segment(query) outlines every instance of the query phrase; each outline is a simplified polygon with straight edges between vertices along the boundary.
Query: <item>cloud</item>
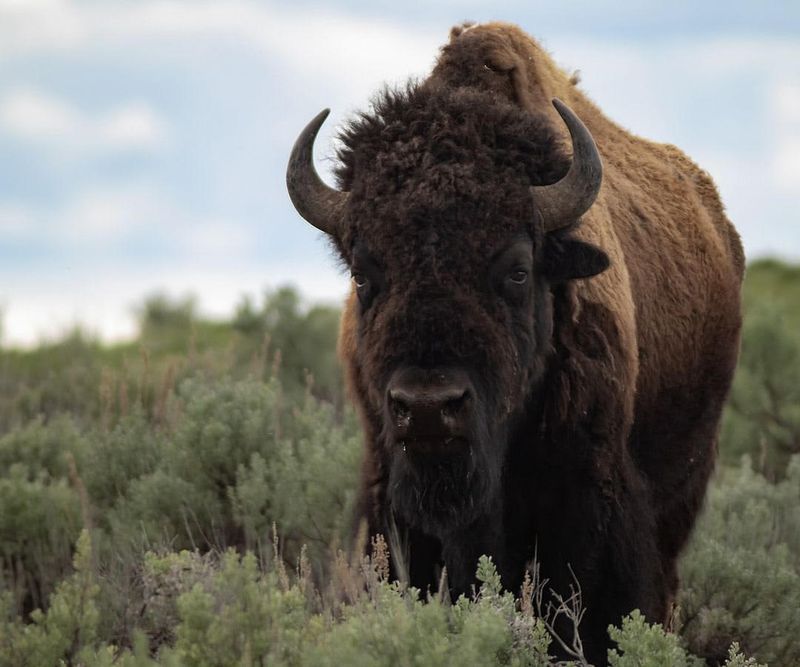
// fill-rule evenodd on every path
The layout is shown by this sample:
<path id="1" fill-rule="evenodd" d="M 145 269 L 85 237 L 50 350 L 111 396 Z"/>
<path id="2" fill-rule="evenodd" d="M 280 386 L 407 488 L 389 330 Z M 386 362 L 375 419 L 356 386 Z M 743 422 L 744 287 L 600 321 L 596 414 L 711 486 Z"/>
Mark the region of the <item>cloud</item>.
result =
<path id="1" fill-rule="evenodd" d="M 2 316 L 2 344 L 29 347 L 42 340 L 54 340 L 80 323 L 84 330 L 108 340 L 130 339 L 136 333 L 136 319 L 131 306 L 142 302 L 147 294 L 165 293 L 173 297 L 196 295 L 200 313 L 215 317 L 231 317 L 236 304 L 247 294 L 258 303 L 264 290 L 287 284 L 297 285 L 304 295 L 314 294 L 314 301 L 341 303 L 348 287 L 348 280 L 339 275 L 334 268 L 307 261 L 289 261 L 271 267 L 268 275 L 259 264 L 238 261 L 216 262 L 200 266 L 194 261 L 172 260 L 154 264 L 121 266 L 117 263 L 60 263 L 47 273 L 34 270 L 9 272 L 0 266 L 0 281 L 6 284 L 13 282 L 17 285 L 12 295 L 0 295 L 0 312 Z"/>
<path id="2" fill-rule="evenodd" d="M 113 150 L 136 150 L 157 148 L 164 144 L 166 137 L 166 130 L 165 123 L 148 105 L 141 103 L 133 103 L 115 110 L 97 124 L 97 132 L 101 144 Z"/>
<path id="3" fill-rule="evenodd" d="M 796 82 L 782 82 L 774 87 L 772 92 L 773 108 L 778 120 L 796 125 L 800 128 L 800 81 Z"/>
<path id="4" fill-rule="evenodd" d="M 0 62 L 5 58 L 39 52 L 43 50 L 50 51 L 75 47 L 85 42 L 87 38 L 86 26 L 77 8 L 67 0 L 0 0 Z"/>
<path id="5" fill-rule="evenodd" d="M 372 89 L 387 80 L 405 80 L 409 74 L 424 74 L 431 66 L 438 47 L 446 36 L 446 32 L 422 27 L 411 30 L 388 21 L 368 19 L 319 7 L 313 10 L 236 0 L 224 3 L 205 1 L 154 0 L 134 3 L 75 3 L 64 0 L 38 0 L 31 2 L 0 0 L 0 61 L 17 56 L 108 47 L 116 49 L 129 44 L 160 43 L 174 45 L 176 40 L 191 40 L 194 45 L 207 40 L 223 40 L 254 51 L 269 62 L 317 78 L 320 82 L 335 81 L 339 88 L 362 91 L 365 87 Z"/>
<path id="6" fill-rule="evenodd" d="M 82 192 L 66 205 L 63 210 L 51 212 L 48 216 L 47 227 L 58 235 L 59 239 L 77 246 L 103 245 L 111 242 L 122 243 L 136 236 L 151 234 L 159 238 L 163 227 L 167 231 L 172 230 L 179 217 L 174 206 L 155 193 L 138 188 L 97 188 Z"/>
<path id="7" fill-rule="evenodd" d="M 800 192 L 800 76 L 794 81 L 783 81 L 772 87 L 770 104 L 773 149 L 772 170 L 773 176 L 778 186 L 786 191 Z"/>
<path id="8" fill-rule="evenodd" d="M 29 89 L 24 89 L 5 95 L 0 102 L 0 123 L 6 131 L 27 139 L 46 139 L 56 136 L 70 136 L 82 122 L 76 111 L 63 102 Z"/>
<path id="9" fill-rule="evenodd" d="M 6 241 L 22 238 L 28 235 L 33 228 L 34 224 L 34 218 L 30 209 L 22 205 L 5 202 L 0 202 L 0 236 Z"/>
<path id="10" fill-rule="evenodd" d="M 41 340 L 54 340 L 78 324 L 107 341 L 132 337 L 136 324 L 131 308 L 149 293 L 164 292 L 173 296 L 195 294 L 202 313 L 217 317 L 231 317 L 235 305 L 247 292 L 257 299 L 264 288 L 287 284 L 297 285 L 303 294 L 332 302 L 341 302 L 349 283 L 332 262 L 320 261 L 319 254 L 308 250 L 298 257 L 289 251 L 283 259 L 265 264 L 251 252 L 263 234 L 263 225 L 251 221 L 193 214 L 153 188 L 128 186 L 115 188 L 88 188 L 54 208 L 10 202 L 0 204 L 0 234 L 10 248 L 25 247 L 45 248 L 42 260 L 24 263 L 0 261 L 0 306 L 3 345 L 30 346 Z M 144 242 L 145 251 L 136 250 Z"/>
<path id="11" fill-rule="evenodd" d="M 104 114 L 92 116 L 84 113 L 66 101 L 30 87 L 23 87 L 9 91 L 0 98 L 0 132 L 15 139 L 45 147 L 80 153 L 151 151 L 163 146 L 167 138 L 167 124 L 150 106 L 141 102 L 129 102 Z"/>
<path id="12" fill-rule="evenodd" d="M 271 74 L 264 84 L 273 96 L 276 111 L 260 131 L 283 150 L 285 138 L 298 129 L 297 113 L 329 106 L 334 112 L 320 134 L 319 145 L 327 147 L 348 110 L 365 105 L 375 91 L 383 85 L 402 83 L 412 76 L 423 76 L 430 70 L 441 43 L 445 40 L 447 25 L 437 31 L 424 26 L 411 29 L 390 21 L 365 18 L 321 6 L 314 9 L 240 0 L 222 3 L 209 1 L 149 0 L 133 3 L 79 3 L 66 0 L 35 0 L 31 2 L 0 0 L 0 62 L 29 57 L 89 58 L 100 63 L 115 62 L 121 52 L 145 55 L 144 63 L 153 62 L 195 78 L 202 68 L 216 69 L 221 46 L 244 54 L 246 63 L 258 62 Z M 37 145 L 70 152 L 68 157 L 85 156 L 100 146 L 105 150 L 153 150 L 166 140 L 166 122 L 144 103 L 135 104 L 102 119 L 92 118 L 95 133 L 81 141 L 69 139 L 80 135 L 65 129 L 88 125 L 76 121 L 76 111 L 63 103 L 53 105 L 50 135 L 41 134 Z M 34 99 L 28 101 L 44 106 L 56 100 L 40 91 L 27 91 Z M 13 119 L 20 132 L 31 128 L 16 113 Z M 319 165 L 328 179 L 330 164 Z M 61 112 L 61 126 L 55 124 L 56 112 Z M 27 141 L 35 140 L 33 132 L 26 132 Z"/>
<path id="13" fill-rule="evenodd" d="M 781 140 L 776 150 L 772 165 L 776 182 L 783 190 L 795 190 L 800 187 L 800 133 L 796 133 L 788 136 Z"/>
<path id="14" fill-rule="evenodd" d="M 20 202 L 0 202 L 0 234 L 4 239 L 30 247 L 47 248 L 60 257 L 68 257 L 73 261 L 103 262 L 103 256 L 114 256 L 132 265 L 120 271 L 151 261 L 149 254 L 178 262 L 200 261 L 215 264 L 233 261 L 252 262 L 252 251 L 257 245 L 263 225 L 247 220 L 230 217 L 196 214 L 186 210 L 161 192 L 148 187 L 127 186 L 123 187 L 93 187 L 78 193 L 59 206 L 49 207 L 31 205 Z"/>

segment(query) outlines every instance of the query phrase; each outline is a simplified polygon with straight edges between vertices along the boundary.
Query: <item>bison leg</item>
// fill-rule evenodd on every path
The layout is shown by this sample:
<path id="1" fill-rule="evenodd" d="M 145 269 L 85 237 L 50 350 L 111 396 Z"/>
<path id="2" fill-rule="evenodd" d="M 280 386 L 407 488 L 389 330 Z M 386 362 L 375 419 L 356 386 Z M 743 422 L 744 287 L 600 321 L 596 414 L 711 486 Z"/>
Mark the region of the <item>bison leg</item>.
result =
<path id="1" fill-rule="evenodd" d="M 583 476 L 573 477 L 568 467 L 564 481 L 539 489 L 546 501 L 542 507 L 545 512 L 538 518 L 537 545 L 541 576 L 555 593 L 549 601 L 558 605 L 559 599 L 568 600 L 579 590 L 584 615 L 579 630 L 585 656 L 594 665 L 605 665 L 611 643 L 607 630 L 610 624 L 619 625 L 623 616 L 638 608 L 650 622 L 660 622 L 665 618 L 666 598 L 656 525 L 649 493 L 639 474 L 629 462 L 622 462 L 614 471 L 614 477 L 603 484 L 591 483 Z M 574 628 L 569 618 L 563 617 L 555 627 L 563 641 L 572 643 Z"/>
<path id="2" fill-rule="evenodd" d="M 717 446 L 717 433 L 723 405 L 724 394 L 720 391 L 711 395 L 682 390 L 668 393 L 663 398 L 663 405 L 672 409 L 655 417 L 641 420 L 634 430 L 631 449 L 636 453 L 638 466 L 644 471 L 651 487 L 658 540 L 658 547 L 664 573 L 666 592 L 671 604 L 677 593 L 679 582 L 677 567 L 678 558 L 689 539 L 697 517 L 702 508 L 708 483 L 713 470 Z M 668 607 L 663 621 L 668 621 L 670 611 Z M 690 406 L 687 396 L 695 401 Z"/>

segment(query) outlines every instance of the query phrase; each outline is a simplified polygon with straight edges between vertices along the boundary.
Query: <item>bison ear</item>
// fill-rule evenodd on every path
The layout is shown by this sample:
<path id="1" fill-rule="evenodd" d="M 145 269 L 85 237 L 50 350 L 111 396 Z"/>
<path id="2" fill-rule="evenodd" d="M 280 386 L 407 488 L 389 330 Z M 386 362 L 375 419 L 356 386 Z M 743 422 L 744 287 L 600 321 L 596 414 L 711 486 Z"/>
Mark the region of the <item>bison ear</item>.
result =
<path id="1" fill-rule="evenodd" d="M 543 257 L 543 274 L 553 282 L 562 282 L 567 280 L 592 277 L 606 270 L 610 264 L 608 256 L 604 251 L 593 245 L 582 241 L 560 237 L 553 233 L 546 235 Z"/>

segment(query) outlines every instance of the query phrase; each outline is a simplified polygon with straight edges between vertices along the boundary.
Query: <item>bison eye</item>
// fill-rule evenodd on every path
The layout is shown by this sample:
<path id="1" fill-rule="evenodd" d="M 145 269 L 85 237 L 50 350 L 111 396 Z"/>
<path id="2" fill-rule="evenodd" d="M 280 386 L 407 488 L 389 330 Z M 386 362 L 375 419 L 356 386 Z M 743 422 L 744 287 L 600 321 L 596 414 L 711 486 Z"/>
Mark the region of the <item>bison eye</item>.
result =
<path id="1" fill-rule="evenodd" d="M 503 248 L 492 257 L 489 272 L 491 288 L 512 307 L 520 307 L 526 304 L 530 296 L 530 287 L 533 277 L 533 242 L 529 237 L 523 235 L 511 239 L 509 244 Z"/>
<path id="2" fill-rule="evenodd" d="M 355 286 L 358 299 L 363 309 L 367 309 L 371 304 L 378 290 L 379 280 L 369 278 L 365 272 L 354 271 L 352 274 L 352 281 Z"/>
<path id="3" fill-rule="evenodd" d="M 509 274 L 508 279 L 513 283 L 518 285 L 522 285 L 527 281 L 528 275 L 527 271 L 520 270 L 516 270 Z"/>
<path id="4" fill-rule="evenodd" d="M 386 283 L 383 269 L 377 259 L 369 253 L 363 244 L 356 244 L 350 264 L 351 279 L 363 312 L 369 308 L 377 295 L 384 290 Z"/>

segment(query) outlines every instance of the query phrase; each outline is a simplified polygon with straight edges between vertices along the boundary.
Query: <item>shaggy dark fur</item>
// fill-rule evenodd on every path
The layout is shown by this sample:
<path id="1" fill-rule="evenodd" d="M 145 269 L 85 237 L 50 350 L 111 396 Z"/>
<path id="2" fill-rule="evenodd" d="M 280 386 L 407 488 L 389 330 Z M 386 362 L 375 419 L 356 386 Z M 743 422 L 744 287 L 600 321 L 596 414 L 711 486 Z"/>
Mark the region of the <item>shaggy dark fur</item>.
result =
<path id="1" fill-rule="evenodd" d="M 343 316 L 340 348 L 351 392 L 361 414 L 366 440 L 359 511 L 371 534 L 396 532 L 406 541 L 412 585 L 436 588 L 441 567 L 446 566 L 452 594 L 470 591 L 478 556 L 491 553 L 507 588 L 517 591 L 534 553 L 551 587 L 564 595 L 577 577 L 588 612 L 580 632 L 590 661 L 605 663 L 608 624 L 637 607 L 652 621 L 666 621 L 677 583 L 674 565 L 699 509 L 713 463 L 717 425 L 737 357 L 742 256 L 737 235 L 725 217 L 711 180 L 676 149 L 636 138 L 608 121 L 530 38 L 513 26 L 493 24 L 454 31 L 430 79 L 401 93 L 386 93 L 344 130 L 338 175 L 340 189 L 350 191 L 348 207 L 333 240 L 357 280 Z M 409 451 L 393 434 L 386 388 L 394 372 L 411 368 L 460 370 L 469 380 L 473 395 L 465 437 L 445 453 Z M 593 208 L 568 228 L 545 234 L 539 225 L 528 185 L 557 182 L 569 167 L 569 142 L 549 103 L 556 95 L 571 106 L 593 133 L 606 167 L 604 185 Z M 522 268 L 531 275 L 521 284 L 511 279 Z"/>

